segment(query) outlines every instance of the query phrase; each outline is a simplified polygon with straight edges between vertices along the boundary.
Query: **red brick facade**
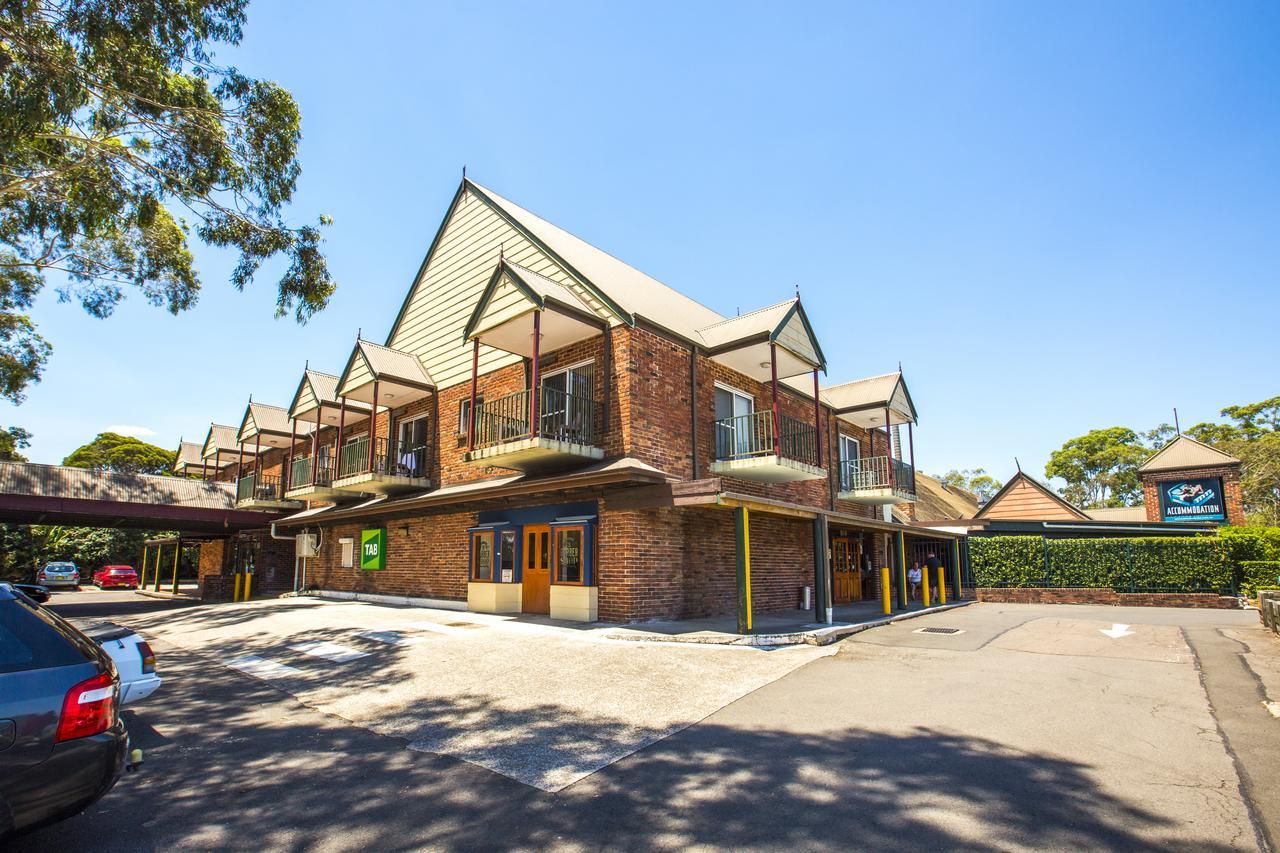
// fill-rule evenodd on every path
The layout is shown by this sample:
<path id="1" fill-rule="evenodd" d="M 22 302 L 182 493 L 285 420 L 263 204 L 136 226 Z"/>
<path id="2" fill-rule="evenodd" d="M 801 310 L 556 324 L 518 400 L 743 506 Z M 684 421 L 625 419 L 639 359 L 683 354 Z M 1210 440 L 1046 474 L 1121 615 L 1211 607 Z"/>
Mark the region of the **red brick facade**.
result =
<path id="1" fill-rule="evenodd" d="M 1241 525 L 1245 523 L 1240 477 L 1240 464 L 1142 473 L 1141 478 L 1147 521 L 1161 522 L 1159 491 L 1162 483 L 1187 479 L 1221 477 L 1223 486 L 1223 499 L 1227 517 L 1227 525 Z"/>

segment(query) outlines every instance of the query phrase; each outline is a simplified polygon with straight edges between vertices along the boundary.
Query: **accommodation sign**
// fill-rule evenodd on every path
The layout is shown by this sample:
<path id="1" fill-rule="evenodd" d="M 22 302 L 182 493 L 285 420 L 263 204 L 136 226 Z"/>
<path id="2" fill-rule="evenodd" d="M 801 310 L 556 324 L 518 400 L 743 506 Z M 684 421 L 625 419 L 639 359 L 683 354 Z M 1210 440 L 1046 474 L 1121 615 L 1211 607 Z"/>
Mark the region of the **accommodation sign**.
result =
<path id="1" fill-rule="evenodd" d="M 365 570 L 381 570 L 386 568 L 386 533 L 385 528 L 361 530 L 361 540 L 360 569 Z"/>
<path id="2" fill-rule="evenodd" d="M 1226 517 L 1221 478 L 1198 478 L 1159 483 L 1161 519 L 1166 522 L 1187 521 L 1225 521 Z"/>

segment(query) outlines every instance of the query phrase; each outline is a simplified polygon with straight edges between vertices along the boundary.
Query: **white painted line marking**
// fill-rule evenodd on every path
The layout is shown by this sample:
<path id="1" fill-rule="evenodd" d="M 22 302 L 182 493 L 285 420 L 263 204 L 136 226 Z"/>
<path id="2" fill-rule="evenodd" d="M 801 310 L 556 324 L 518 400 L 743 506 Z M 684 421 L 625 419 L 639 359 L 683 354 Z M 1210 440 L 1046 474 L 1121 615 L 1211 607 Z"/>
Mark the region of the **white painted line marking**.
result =
<path id="1" fill-rule="evenodd" d="M 263 679 L 273 679 L 304 675 L 301 670 L 262 657 L 250 655 L 224 662 L 226 666 L 252 676 Z"/>
<path id="2" fill-rule="evenodd" d="M 1280 702 L 1270 701 L 1264 700 L 1262 704 L 1275 717 L 1280 718 Z"/>
<path id="3" fill-rule="evenodd" d="M 407 627 L 449 635 L 454 635 L 462 633 L 467 630 L 459 627 L 424 621 L 409 623 Z"/>
<path id="4" fill-rule="evenodd" d="M 1130 626 L 1128 624 L 1114 623 L 1111 629 L 1099 629 L 1100 633 L 1115 639 L 1135 634 L 1128 630 Z"/>
<path id="5" fill-rule="evenodd" d="M 415 636 L 407 636 L 395 631 L 366 631 L 355 634 L 355 636 L 377 642 L 395 646 L 406 646 L 424 642 L 426 638 Z"/>
<path id="6" fill-rule="evenodd" d="M 368 656 L 369 653 L 339 644 L 326 641 L 315 641 L 293 645 L 289 647 L 293 650 L 335 662 L 346 662 Z"/>

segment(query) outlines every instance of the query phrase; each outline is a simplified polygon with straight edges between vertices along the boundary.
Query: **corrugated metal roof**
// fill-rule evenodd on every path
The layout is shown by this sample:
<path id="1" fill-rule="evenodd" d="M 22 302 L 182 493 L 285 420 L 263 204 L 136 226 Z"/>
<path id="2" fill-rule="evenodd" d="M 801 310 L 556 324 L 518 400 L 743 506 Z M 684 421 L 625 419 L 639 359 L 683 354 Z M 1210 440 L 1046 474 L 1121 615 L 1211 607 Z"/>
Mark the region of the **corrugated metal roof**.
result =
<path id="1" fill-rule="evenodd" d="M 259 432 L 272 432 L 287 435 L 292 431 L 288 409 L 250 401 L 238 435 L 238 440 L 249 441 Z M 303 422 L 297 424 L 294 434 L 301 436 L 309 435 L 312 428 L 311 424 Z M 250 417 L 254 428 L 249 427 Z"/>
<path id="2" fill-rule="evenodd" d="M 337 392 L 339 377 L 311 370 L 306 370 L 305 375 L 311 386 L 312 393 L 320 403 L 337 402 Z"/>
<path id="3" fill-rule="evenodd" d="M 1180 435 L 1164 446 L 1139 467 L 1138 471 L 1160 471 L 1239 464 L 1240 460 L 1224 452 L 1184 435 Z"/>
<path id="4" fill-rule="evenodd" d="M 711 348 L 764 333 L 769 334 L 774 333 L 798 300 L 793 298 L 777 304 L 752 311 L 736 317 L 722 320 L 697 330 L 697 335 L 707 347 Z"/>
<path id="5" fill-rule="evenodd" d="M 575 293 L 567 287 L 532 270 L 504 259 L 503 263 L 521 279 L 526 285 L 543 298 L 551 298 L 563 304 L 580 309 L 589 314 L 596 315 L 595 311 Z"/>
<path id="6" fill-rule="evenodd" d="M 1085 512 L 1091 519 L 1099 521 L 1134 522 L 1147 520 L 1146 510 L 1145 506 L 1086 509 Z"/>
<path id="7" fill-rule="evenodd" d="M 237 437 L 239 430 L 235 427 L 219 424 L 211 424 L 210 429 L 202 449 L 202 459 L 207 460 L 214 457 L 219 449 L 225 454 L 239 454 L 242 449 Z M 254 449 L 251 445 L 243 449 L 243 453 L 247 456 L 254 456 Z M 223 464 L 228 464 L 235 461 L 234 455 L 230 460 L 224 459 Z"/>
<path id="8" fill-rule="evenodd" d="M 357 345 L 375 377 L 403 381 L 413 384 L 424 384 L 434 387 L 434 382 L 418 357 L 406 352 L 389 348 L 360 339 Z"/>
<path id="9" fill-rule="evenodd" d="M 130 503 L 159 504 L 197 508 L 234 510 L 236 489 L 232 484 L 165 476 L 138 474 L 20 462 L 0 462 L 0 493 L 44 497 Z"/>
<path id="10" fill-rule="evenodd" d="M 892 402 L 899 383 L 903 381 L 901 372 L 893 372 L 883 375 L 870 377 L 820 389 L 819 395 L 823 402 L 838 410 L 846 410 L 878 406 L 882 407 Z M 915 412 L 899 412 L 904 415 L 914 417 Z"/>
<path id="11" fill-rule="evenodd" d="M 190 465 L 200 465 L 202 461 L 201 456 L 202 446 L 198 443 L 182 441 L 176 455 L 175 460 L 174 470 L 181 470 Z"/>

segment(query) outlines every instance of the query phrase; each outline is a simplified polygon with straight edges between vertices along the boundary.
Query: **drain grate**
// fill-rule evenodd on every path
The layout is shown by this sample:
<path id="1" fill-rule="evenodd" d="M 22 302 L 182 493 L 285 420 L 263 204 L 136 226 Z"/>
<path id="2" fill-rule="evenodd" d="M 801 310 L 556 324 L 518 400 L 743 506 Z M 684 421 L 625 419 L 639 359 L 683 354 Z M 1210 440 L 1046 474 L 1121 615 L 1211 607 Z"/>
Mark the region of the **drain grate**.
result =
<path id="1" fill-rule="evenodd" d="M 964 633 L 963 629 L 948 627 L 927 627 L 916 629 L 913 633 L 924 634 L 936 634 L 951 635 Z"/>

